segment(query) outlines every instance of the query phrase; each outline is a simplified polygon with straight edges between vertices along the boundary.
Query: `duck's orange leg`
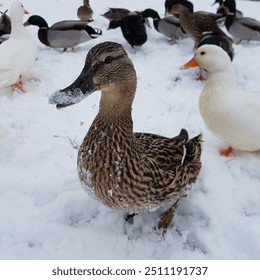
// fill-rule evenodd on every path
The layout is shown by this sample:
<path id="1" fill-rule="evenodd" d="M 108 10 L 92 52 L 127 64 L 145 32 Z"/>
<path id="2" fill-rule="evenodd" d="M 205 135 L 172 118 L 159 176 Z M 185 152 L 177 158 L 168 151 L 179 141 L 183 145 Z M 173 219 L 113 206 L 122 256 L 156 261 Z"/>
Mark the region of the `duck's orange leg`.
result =
<path id="1" fill-rule="evenodd" d="M 225 156 L 226 157 L 231 156 L 229 155 L 233 152 L 233 148 L 230 146 L 226 149 L 221 149 L 219 152 L 221 156 Z"/>
<path id="2" fill-rule="evenodd" d="M 21 76 L 20 75 L 19 79 L 15 84 L 11 85 L 11 87 L 13 91 L 18 90 L 22 92 L 26 92 L 24 88 L 23 87 L 23 81 Z"/>
<path id="3" fill-rule="evenodd" d="M 181 197 L 165 212 L 164 212 L 160 219 L 160 220 L 156 228 L 157 230 L 161 230 L 162 232 L 163 235 L 172 224 L 175 212 L 177 208 L 180 203 L 180 200 L 184 197 L 186 197 L 186 195 L 185 195 Z"/>

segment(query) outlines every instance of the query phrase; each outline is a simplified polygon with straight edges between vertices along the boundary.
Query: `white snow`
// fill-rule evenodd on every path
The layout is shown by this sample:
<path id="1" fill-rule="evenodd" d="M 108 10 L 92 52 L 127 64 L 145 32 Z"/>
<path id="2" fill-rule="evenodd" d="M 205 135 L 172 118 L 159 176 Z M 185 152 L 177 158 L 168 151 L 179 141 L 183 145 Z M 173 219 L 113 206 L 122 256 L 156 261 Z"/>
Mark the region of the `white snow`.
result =
<path id="1" fill-rule="evenodd" d="M 179 69 L 193 55 L 193 42 L 189 39 L 182 40 L 175 45 L 170 45 L 165 37 L 154 30 L 148 28 L 148 40 L 139 50 L 133 50 L 124 39 L 120 29 L 106 30 L 109 22 L 99 15 L 106 11 L 108 7 L 123 7 L 132 10 L 143 10 L 149 7 L 157 10 L 162 17 L 164 13 L 164 1 L 134 0 L 128 1 L 119 0 L 89 1 L 94 11 L 94 21 L 91 26 L 103 29 L 103 35 L 99 38 L 78 46 L 76 52 L 64 52 L 49 48 L 41 44 L 37 37 L 37 28 L 33 26 L 27 29 L 37 45 L 38 49 L 37 61 L 26 77 L 25 87 L 26 93 L 13 92 L 9 89 L 0 89 L 0 121 L 10 132 L 0 138 L 0 259 L 260 259 L 260 153 L 244 153 L 236 151 L 234 156 L 227 158 L 219 157 L 218 149 L 227 146 L 209 131 L 202 120 L 198 110 L 198 99 L 204 83 L 195 81 L 198 69 L 193 69 L 184 71 Z M 203 132 L 205 142 L 202 157 L 203 167 L 198 180 L 192 187 L 187 197 L 181 203 L 176 213 L 173 226 L 164 237 L 156 234 L 153 230 L 163 209 L 134 216 L 134 225 L 126 224 L 123 213 L 114 211 L 104 206 L 83 191 L 77 173 L 77 148 L 81 143 L 98 110 L 100 92 L 95 92 L 78 104 L 59 110 L 48 102 L 48 97 L 55 91 L 67 87 L 77 78 L 83 67 L 87 52 L 96 44 L 106 40 L 122 43 L 134 64 L 138 77 L 138 85 L 133 107 L 134 130 L 172 136 L 177 135 L 182 128 L 187 128 L 191 137 Z M 234 65 L 237 81 L 241 88 L 259 94 L 260 64 L 260 41 L 234 45 L 235 51 Z M 25 0 L 23 4 L 30 14 L 25 16 L 25 21 L 29 15 L 38 14 L 45 18 L 49 24 L 66 19 L 77 19 L 76 12 L 82 1 L 65 1 L 61 0 L 31 1 Z M 237 8 L 247 16 L 260 20 L 259 16 L 260 2 L 237 1 Z M 216 6 L 211 6 L 211 1 L 193 0 L 195 10 L 216 11 Z M 0 10 L 10 9 L 11 0 L 5 0 Z"/>

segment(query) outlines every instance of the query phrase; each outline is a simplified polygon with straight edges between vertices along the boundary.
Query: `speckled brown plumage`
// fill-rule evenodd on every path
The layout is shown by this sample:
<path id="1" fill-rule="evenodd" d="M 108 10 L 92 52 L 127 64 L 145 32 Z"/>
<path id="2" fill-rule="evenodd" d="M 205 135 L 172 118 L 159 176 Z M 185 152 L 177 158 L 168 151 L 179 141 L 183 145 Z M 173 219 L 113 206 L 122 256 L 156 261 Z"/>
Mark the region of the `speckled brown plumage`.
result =
<path id="1" fill-rule="evenodd" d="M 123 17 L 127 16 L 130 12 L 130 10 L 122 8 L 109 8 L 109 10 L 103 14 L 101 15 L 106 18 L 110 21 L 115 20 L 117 21 L 122 19 Z"/>
<path id="2" fill-rule="evenodd" d="M 195 47 L 197 47 L 205 32 L 210 32 L 212 33 L 226 35 L 218 26 L 215 21 L 215 20 L 218 16 L 212 13 L 212 15 L 201 12 L 197 12 L 191 13 L 188 9 L 188 8 L 183 5 L 179 4 L 173 6 L 170 10 L 171 15 L 172 14 L 179 14 L 179 18 L 180 24 L 183 29 L 187 34 L 191 36 L 195 43 Z"/>
<path id="3" fill-rule="evenodd" d="M 101 97 L 99 111 L 90 128 L 79 150 L 78 157 L 78 167 L 79 177 L 85 187 L 95 198 L 111 208 L 127 212 L 138 212 L 153 209 L 184 196 L 191 183 L 195 182 L 201 168 L 200 156 L 201 152 L 201 134 L 189 140 L 187 131 L 183 128 L 178 136 L 170 138 L 148 133 L 134 133 L 131 113 L 133 101 L 136 89 L 136 73 L 131 61 L 120 44 L 109 42 L 105 42 L 95 46 L 87 55 L 85 66 L 77 80 L 69 87 L 53 95 L 50 101 L 61 106 L 70 105 L 74 102 L 67 96 L 72 96 L 80 92 L 85 94 L 97 90 L 101 90 Z M 66 95 L 66 101 L 60 96 Z"/>
<path id="4" fill-rule="evenodd" d="M 132 120 L 120 122 L 116 126 L 97 117 L 88 132 L 80 148 L 78 159 L 78 168 L 81 181 L 85 183 L 89 187 L 96 198 L 111 208 L 128 212 L 136 212 L 148 210 L 152 208 L 160 206 L 186 193 L 187 185 L 195 181 L 200 168 L 199 155 L 200 157 L 200 138 L 196 138 L 189 142 L 186 131 L 182 131 L 186 139 L 181 135 L 172 140 L 168 138 L 157 136 L 153 139 L 152 143 L 148 144 L 150 139 L 150 134 L 133 134 L 132 127 L 125 125 Z M 182 166 L 182 161 L 184 153 L 183 147 L 186 143 L 190 153 L 185 159 L 186 161 Z M 193 161 L 187 160 L 190 155 Z"/>

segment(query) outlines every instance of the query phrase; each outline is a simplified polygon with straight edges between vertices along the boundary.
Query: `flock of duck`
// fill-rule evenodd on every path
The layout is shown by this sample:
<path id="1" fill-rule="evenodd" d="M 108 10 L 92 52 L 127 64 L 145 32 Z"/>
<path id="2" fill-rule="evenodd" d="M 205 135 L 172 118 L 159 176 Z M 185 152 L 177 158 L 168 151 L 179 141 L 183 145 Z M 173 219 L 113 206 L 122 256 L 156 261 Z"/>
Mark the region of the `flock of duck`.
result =
<path id="1" fill-rule="evenodd" d="M 189 139 L 188 132 L 183 128 L 176 137 L 169 138 L 149 133 L 133 133 L 133 123 L 131 114 L 137 83 L 135 68 L 121 44 L 107 41 L 97 44 L 88 52 L 84 67 L 78 78 L 69 86 L 52 94 L 48 103 L 55 104 L 59 109 L 79 102 L 95 91 L 101 91 L 99 111 L 82 143 L 78 153 L 77 165 L 80 180 L 92 196 L 110 208 L 126 212 L 128 220 L 139 212 L 152 210 L 172 202 L 172 206 L 163 214 L 157 226 L 164 231 L 172 224 L 174 213 L 181 199 L 186 196 L 191 184 L 196 181 L 201 169 L 202 134 Z M 184 65 L 183 69 L 197 66 L 210 72 L 199 100 L 200 113 L 208 128 L 223 139 L 228 147 L 219 153 L 224 156 L 229 156 L 234 149 L 253 152 L 260 150 L 260 131 L 258 127 L 260 120 L 260 96 L 240 90 L 237 85 L 232 64 L 233 55 L 232 39 L 220 29 L 217 22 L 221 19 L 232 36 L 239 40 L 260 40 L 260 22 L 250 18 L 244 18 L 242 12 L 236 11 L 235 0 L 216 0 L 219 6 L 216 14 L 204 12 L 194 12 L 192 3 L 186 0 L 165 0 L 166 13 L 172 14 L 161 19 L 155 10 L 147 9 L 142 12 L 131 12 L 125 9 L 111 9 L 103 15 L 110 20 L 109 28 L 121 27 L 123 35 L 132 46 L 141 45 L 146 41 L 143 31 L 149 23 L 146 19 L 152 16 L 155 29 L 174 42 L 178 39 L 190 37 L 194 40 L 195 48 L 194 57 Z M 10 36 L 0 46 L 0 88 L 10 87 L 14 90 L 24 91 L 22 77 L 32 66 L 36 58 L 36 48 L 23 24 L 23 16 L 26 11 L 21 2 L 15 1 L 10 8 L 11 28 L 3 27 L 4 23 L 8 22 L 6 12 L 3 12 L 0 26 L 2 34 L 10 32 Z M 102 32 L 89 26 L 88 22 L 93 19 L 93 12 L 87 0 L 78 10 L 79 21 L 67 21 L 56 23 L 51 28 L 41 16 L 31 16 L 25 23 L 39 26 L 38 36 L 41 42 L 51 47 L 67 49 L 85 40 L 77 32 L 86 32 L 91 39 L 99 36 Z M 71 32 L 62 35 L 65 30 Z"/>

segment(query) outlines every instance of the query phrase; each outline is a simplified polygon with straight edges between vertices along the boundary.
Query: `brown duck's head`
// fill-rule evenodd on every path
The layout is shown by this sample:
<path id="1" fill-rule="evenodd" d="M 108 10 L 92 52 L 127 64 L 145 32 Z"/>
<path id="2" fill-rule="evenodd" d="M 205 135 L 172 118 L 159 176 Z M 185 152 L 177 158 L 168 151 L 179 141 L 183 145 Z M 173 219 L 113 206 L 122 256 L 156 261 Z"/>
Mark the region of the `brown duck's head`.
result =
<path id="1" fill-rule="evenodd" d="M 136 84 L 136 73 L 133 65 L 122 45 L 114 42 L 104 42 L 99 44 L 98 44 L 91 49 L 87 55 L 84 67 L 78 78 L 69 86 L 61 90 L 54 92 L 49 98 L 49 103 L 56 104 L 58 108 L 64 107 L 75 104 L 81 101 L 86 97 L 95 91 L 100 90 L 105 94 L 110 96 L 128 94 L 128 92 L 133 92 L 132 95 L 134 95 Z M 129 87 L 132 87 L 133 91 L 128 91 Z"/>
<path id="2" fill-rule="evenodd" d="M 89 0 L 83 0 L 83 4 L 85 5 L 89 5 Z"/>
<path id="3" fill-rule="evenodd" d="M 185 12 L 189 13 L 189 9 L 185 6 L 181 4 L 177 4 L 175 5 L 174 5 L 170 8 L 169 13 L 170 14 L 174 14 L 178 15 L 183 13 Z"/>

